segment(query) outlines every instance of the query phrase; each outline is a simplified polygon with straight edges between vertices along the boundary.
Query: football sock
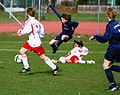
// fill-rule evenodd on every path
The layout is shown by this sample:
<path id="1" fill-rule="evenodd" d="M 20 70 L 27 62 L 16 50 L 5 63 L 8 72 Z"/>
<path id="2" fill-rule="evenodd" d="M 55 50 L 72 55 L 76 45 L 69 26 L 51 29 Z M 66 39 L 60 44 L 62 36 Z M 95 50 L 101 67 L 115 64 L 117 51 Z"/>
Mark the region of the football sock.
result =
<path id="1" fill-rule="evenodd" d="M 112 86 L 116 86 L 116 81 L 115 83 L 113 75 L 111 69 L 112 68 L 109 68 L 104 70 L 107 78 L 109 82 L 111 85 Z"/>
<path id="2" fill-rule="evenodd" d="M 45 63 L 50 67 L 53 69 L 56 69 L 56 65 L 51 62 L 53 61 L 49 60 L 51 59 L 47 57 L 47 58 L 44 59 Z"/>
<path id="3" fill-rule="evenodd" d="M 59 40 L 57 44 L 56 44 L 58 48 L 63 42 L 63 40 Z"/>
<path id="4" fill-rule="evenodd" d="M 111 68 L 111 70 L 116 72 L 120 72 L 120 66 L 116 65 L 112 65 Z"/>
<path id="5" fill-rule="evenodd" d="M 29 68 L 28 59 L 27 61 L 27 56 L 25 55 L 21 55 L 23 63 L 25 69 Z"/>
<path id="6" fill-rule="evenodd" d="M 52 48 L 55 48 L 56 46 L 57 45 L 54 44 L 50 45 Z"/>

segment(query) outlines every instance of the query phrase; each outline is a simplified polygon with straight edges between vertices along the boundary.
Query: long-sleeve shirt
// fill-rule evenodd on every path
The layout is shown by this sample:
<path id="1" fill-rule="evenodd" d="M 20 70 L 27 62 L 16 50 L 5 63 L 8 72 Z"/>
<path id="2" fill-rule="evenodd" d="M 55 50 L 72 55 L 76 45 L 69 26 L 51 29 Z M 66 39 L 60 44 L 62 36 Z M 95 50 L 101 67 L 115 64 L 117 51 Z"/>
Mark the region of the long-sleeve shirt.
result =
<path id="1" fill-rule="evenodd" d="M 18 32 L 19 36 L 26 34 L 30 35 L 29 36 L 29 40 L 27 41 L 31 47 L 37 47 L 41 45 L 42 43 L 40 38 L 44 37 L 45 33 L 44 26 L 38 21 L 33 17 L 31 17 L 26 21 L 25 22 L 25 26 L 22 30 L 21 28 L 21 31 L 18 31 L 19 33 Z"/>
<path id="2" fill-rule="evenodd" d="M 76 59 L 74 59 L 74 63 L 76 60 L 76 62 L 81 63 L 86 63 L 87 61 L 82 60 L 83 56 L 88 54 L 89 52 L 89 51 L 84 45 L 82 48 L 78 47 L 74 47 L 65 57 L 60 57 L 59 60 L 61 63 L 66 63 L 66 60 L 71 60 L 72 57 L 76 57 Z M 89 63 L 93 62 L 94 61 L 89 61 Z"/>
<path id="3" fill-rule="evenodd" d="M 62 23 L 62 32 L 69 32 L 71 34 L 75 33 L 73 32 L 75 31 L 71 29 L 74 28 L 74 29 L 77 28 L 77 27 L 79 23 L 77 22 L 69 21 L 65 23 L 60 22 Z M 61 21 L 62 15 L 57 12 L 54 8 L 53 5 L 49 5 L 49 6 L 54 12 L 58 17 Z"/>
<path id="4" fill-rule="evenodd" d="M 106 31 L 103 36 L 97 35 L 94 36 L 94 37 L 98 42 L 103 43 L 109 42 L 109 44 L 119 44 L 120 42 L 120 25 L 117 21 L 113 20 L 112 20 L 110 21 L 109 21 L 106 27 Z"/>
<path id="5" fill-rule="evenodd" d="M 83 55 L 86 55 L 90 52 L 88 50 L 85 46 L 81 48 L 79 47 L 75 47 L 64 57 L 67 59 L 69 59 L 74 56 L 77 56 L 79 60 L 82 60 Z"/>

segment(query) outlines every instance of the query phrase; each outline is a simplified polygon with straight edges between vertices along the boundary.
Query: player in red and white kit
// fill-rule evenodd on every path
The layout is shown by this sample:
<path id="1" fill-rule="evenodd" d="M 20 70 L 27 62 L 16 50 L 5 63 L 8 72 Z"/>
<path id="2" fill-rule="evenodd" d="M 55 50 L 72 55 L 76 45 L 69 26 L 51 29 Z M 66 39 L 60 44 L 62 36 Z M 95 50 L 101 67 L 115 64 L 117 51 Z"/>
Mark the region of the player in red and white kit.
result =
<path id="1" fill-rule="evenodd" d="M 41 23 L 34 18 L 35 12 L 33 8 L 31 7 L 27 9 L 27 13 L 28 17 L 27 21 L 25 23 L 25 27 L 23 29 L 19 29 L 17 33 L 20 36 L 26 34 L 30 35 L 29 36 L 29 40 L 24 44 L 20 50 L 20 52 L 22 59 L 24 67 L 19 73 L 25 73 L 30 71 L 30 66 L 29 66 L 27 57 L 26 53 L 29 49 L 29 51 L 33 51 L 38 54 L 40 58 L 44 60 L 47 65 L 51 68 L 52 68 L 52 71 L 53 75 L 57 75 L 56 74 L 59 68 L 54 64 L 52 63 L 51 59 L 44 54 L 45 52 L 44 48 L 40 45 L 42 45 L 41 39 L 39 39 L 45 36 L 45 32 L 44 27 Z"/>
<path id="2" fill-rule="evenodd" d="M 82 60 L 83 56 L 88 54 L 89 53 L 88 49 L 84 46 L 83 47 L 83 43 L 81 40 L 80 42 L 75 40 L 74 39 L 73 48 L 65 57 L 60 57 L 58 61 L 54 60 L 51 60 L 55 63 L 59 63 L 57 62 L 66 63 L 75 63 L 88 64 L 95 64 L 95 61 L 91 60 L 90 61 L 86 61 Z"/>

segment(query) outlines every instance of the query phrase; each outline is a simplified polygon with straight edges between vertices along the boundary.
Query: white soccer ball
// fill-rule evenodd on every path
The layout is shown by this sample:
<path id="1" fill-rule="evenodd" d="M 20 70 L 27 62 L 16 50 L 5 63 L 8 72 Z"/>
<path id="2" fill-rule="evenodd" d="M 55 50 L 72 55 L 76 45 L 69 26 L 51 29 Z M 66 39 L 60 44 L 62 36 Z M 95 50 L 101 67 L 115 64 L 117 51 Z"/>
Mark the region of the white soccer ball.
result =
<path id="1" fill-rule="evenodd" d="M 22 63 L 22 59 L 21 55 L 17 54 L 14 58 L 14 61 L 17 63 Z"/>

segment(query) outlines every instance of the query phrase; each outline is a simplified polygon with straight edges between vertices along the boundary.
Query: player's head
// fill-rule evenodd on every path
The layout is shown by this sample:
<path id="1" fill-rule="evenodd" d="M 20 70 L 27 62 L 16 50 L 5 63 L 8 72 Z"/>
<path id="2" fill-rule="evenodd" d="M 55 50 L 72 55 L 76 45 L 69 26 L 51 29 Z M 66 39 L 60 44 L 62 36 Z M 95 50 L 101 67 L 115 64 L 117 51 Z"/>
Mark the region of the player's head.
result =
<path id="1" fill-rule="evenodd" d="M 81 47 L 79 46 L 83 47 L 83 42 L 82 41 L 78 41 L 74 40 L 73 48 L 74 47 Z"/>
<path id="2" fill-rule="evenodd" d="M 115 8 L 110 7 L 110 8 L 107 9 L 106 16 L 111 19 L 114 20 L 117 14 L 117 12 Z"/>
<path id="3" fill-rule="evenodd" d="M 32 17 L 34 17 L 35 13 L 34 9 L 31 7 L 30 6 L 27 10 L 27 14 Z"/>
<path id="4" fill-rule="evenodd" d="M 63 23 L 65 23 L 69 21 L 71 21 L 71 15 L 66 14 L 62 14 L 62 15 L 61 19 Z"/>

